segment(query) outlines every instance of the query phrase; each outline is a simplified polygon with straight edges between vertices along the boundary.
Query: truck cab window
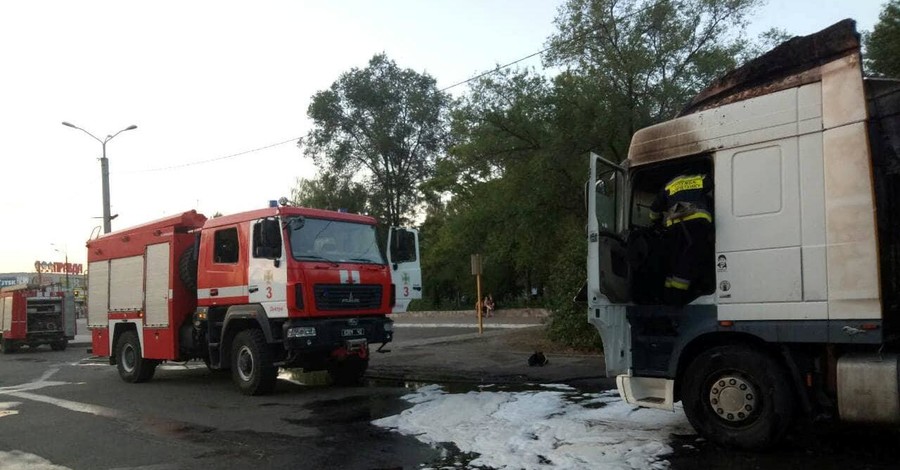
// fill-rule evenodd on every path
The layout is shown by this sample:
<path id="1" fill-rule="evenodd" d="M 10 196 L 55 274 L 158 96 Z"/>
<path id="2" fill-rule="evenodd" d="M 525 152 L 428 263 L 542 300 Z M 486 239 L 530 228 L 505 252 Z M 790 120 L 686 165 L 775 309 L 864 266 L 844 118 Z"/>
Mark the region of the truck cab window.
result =
<path id="1" fill-rule="evenodd" d="M 229 228 L 216 231 L 214 235 L 214 249 L 213 251 L 215 263 L 222 263 L 233 264 L 238 262 L 239 258 L 239 245 L 237 228 Z"/>
<path id="2" fill-rule="evenodd" d="M 392 262 L 399 263 L 412 262 L 416 261 L 415 234 L 406 230 L 398 229 L 392 232 Z"/>
<path id="3" fill-rule="evenodd" d="M 253 247 L 252 252 L 254 258 L 259 258 L 276 259 L 281 258 L 282 245 L 281 234 L 281 225 L 278 219 L 271 218 L 269 219 L 264 219 L 254 223 L 252 234 Z"/>
<path id="4" fill-rule="evenodd" d="M 595 188 L 596 194 L 596 211 L 600 229 L 603 231 L 611 233 L 618 233 L 620 229 L 617 223 L 618 215 L 617 209 L 618 205 L 618 189 L 617 172 L 611 169 L 603 173 L 599 174 Z"/>

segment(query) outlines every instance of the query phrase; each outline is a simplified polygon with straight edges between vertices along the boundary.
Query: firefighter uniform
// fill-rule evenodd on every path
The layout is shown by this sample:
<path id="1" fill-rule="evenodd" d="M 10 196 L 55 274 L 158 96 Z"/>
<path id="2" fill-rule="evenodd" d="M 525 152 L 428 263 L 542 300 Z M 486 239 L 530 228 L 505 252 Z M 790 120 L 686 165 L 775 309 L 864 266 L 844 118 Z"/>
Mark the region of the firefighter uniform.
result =
<path id="1" fill-rule="evenodd" d="M 696 283 L 701 273 L 702 265 L 711 249 L 712 220 L 710 199 L 712 183 L 706 174 L 680 175 L 668 182 L 658 195 L 651 206 L 651 219 L 665 228 L 667 250 L 669 254 L 667 266 L 667 276 L 664 283 L 663 300 L 666 304 L 682 306 L 688 303 L 698 296 Z"/>

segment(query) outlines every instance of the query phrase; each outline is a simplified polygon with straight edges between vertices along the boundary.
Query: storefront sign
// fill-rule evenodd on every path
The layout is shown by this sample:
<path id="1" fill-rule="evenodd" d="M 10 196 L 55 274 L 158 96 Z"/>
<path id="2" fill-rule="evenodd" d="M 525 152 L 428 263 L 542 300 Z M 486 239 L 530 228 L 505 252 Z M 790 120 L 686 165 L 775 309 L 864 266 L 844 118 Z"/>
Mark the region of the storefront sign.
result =
<path id="1" fill-rule="evenodd" d="M 37 273 L 43 273 L 78 274 L 83 274 L 83 265 L 71 263 L 57 262 L 36 261 L 34 266 Z"/>

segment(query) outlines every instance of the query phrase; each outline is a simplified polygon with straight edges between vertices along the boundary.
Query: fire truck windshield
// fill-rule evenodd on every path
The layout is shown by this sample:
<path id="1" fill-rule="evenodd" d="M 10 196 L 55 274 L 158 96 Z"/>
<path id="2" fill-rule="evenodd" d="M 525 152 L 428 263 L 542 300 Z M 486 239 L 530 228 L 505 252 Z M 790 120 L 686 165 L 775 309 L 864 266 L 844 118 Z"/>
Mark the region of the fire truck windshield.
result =
<path id="1" fill-rule="evenodd" d="M 297 261 L 307 261 L 322 260 L 335 263 L 344 262 L 359 263 L 386 264 L 378 247 L 375 227 L 371 225 L 347 222 L 301 217 L 293 217 L 288 220 L 287 226 L 290 232 L 290 244 L 292 255 Z"/>

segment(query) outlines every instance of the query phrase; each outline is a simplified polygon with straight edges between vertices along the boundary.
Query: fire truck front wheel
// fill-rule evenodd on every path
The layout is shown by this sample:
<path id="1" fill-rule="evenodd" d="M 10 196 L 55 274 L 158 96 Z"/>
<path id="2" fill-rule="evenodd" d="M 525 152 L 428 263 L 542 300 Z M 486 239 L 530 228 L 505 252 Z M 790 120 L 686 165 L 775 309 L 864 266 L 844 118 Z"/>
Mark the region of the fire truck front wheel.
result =
<path id="1" fill-rule="evenodd" d="M 244 395 L 261 395 L 273 391 L 277 378 L 277 367 L 273 365 L 272 356 L 262 331 L 258 329 L 250 329 L 239 332 L 234 338 L 231 353 L 231 368 L 233 380 Z"/>
<path id="2" fill-rule="evenodd" d="M 135 331 L 127 331 L 121 334 L 121 335 L 116 343 L 115 352 L 117 367 L 120 377 L 125 381 L 131 383 L 137 383 L 149 381 L 153 377 L 157 365 L 157 361 L 149 360 L 142 357 L 140 343 L 137 335 Z"/>
<path id="3" fill-rule="evenodd" d="M 684 375 L 682 399 L 685 413 L 693 427 L 706 438 L 723 446 L 755 450 L 771 447 L 782 438 L 792 423 L 795 398 L 786 370 L 774 357 L 756 348 L 742 345 L 726 345 L 713 348 L 699 355 L 689 366 Z"/>

